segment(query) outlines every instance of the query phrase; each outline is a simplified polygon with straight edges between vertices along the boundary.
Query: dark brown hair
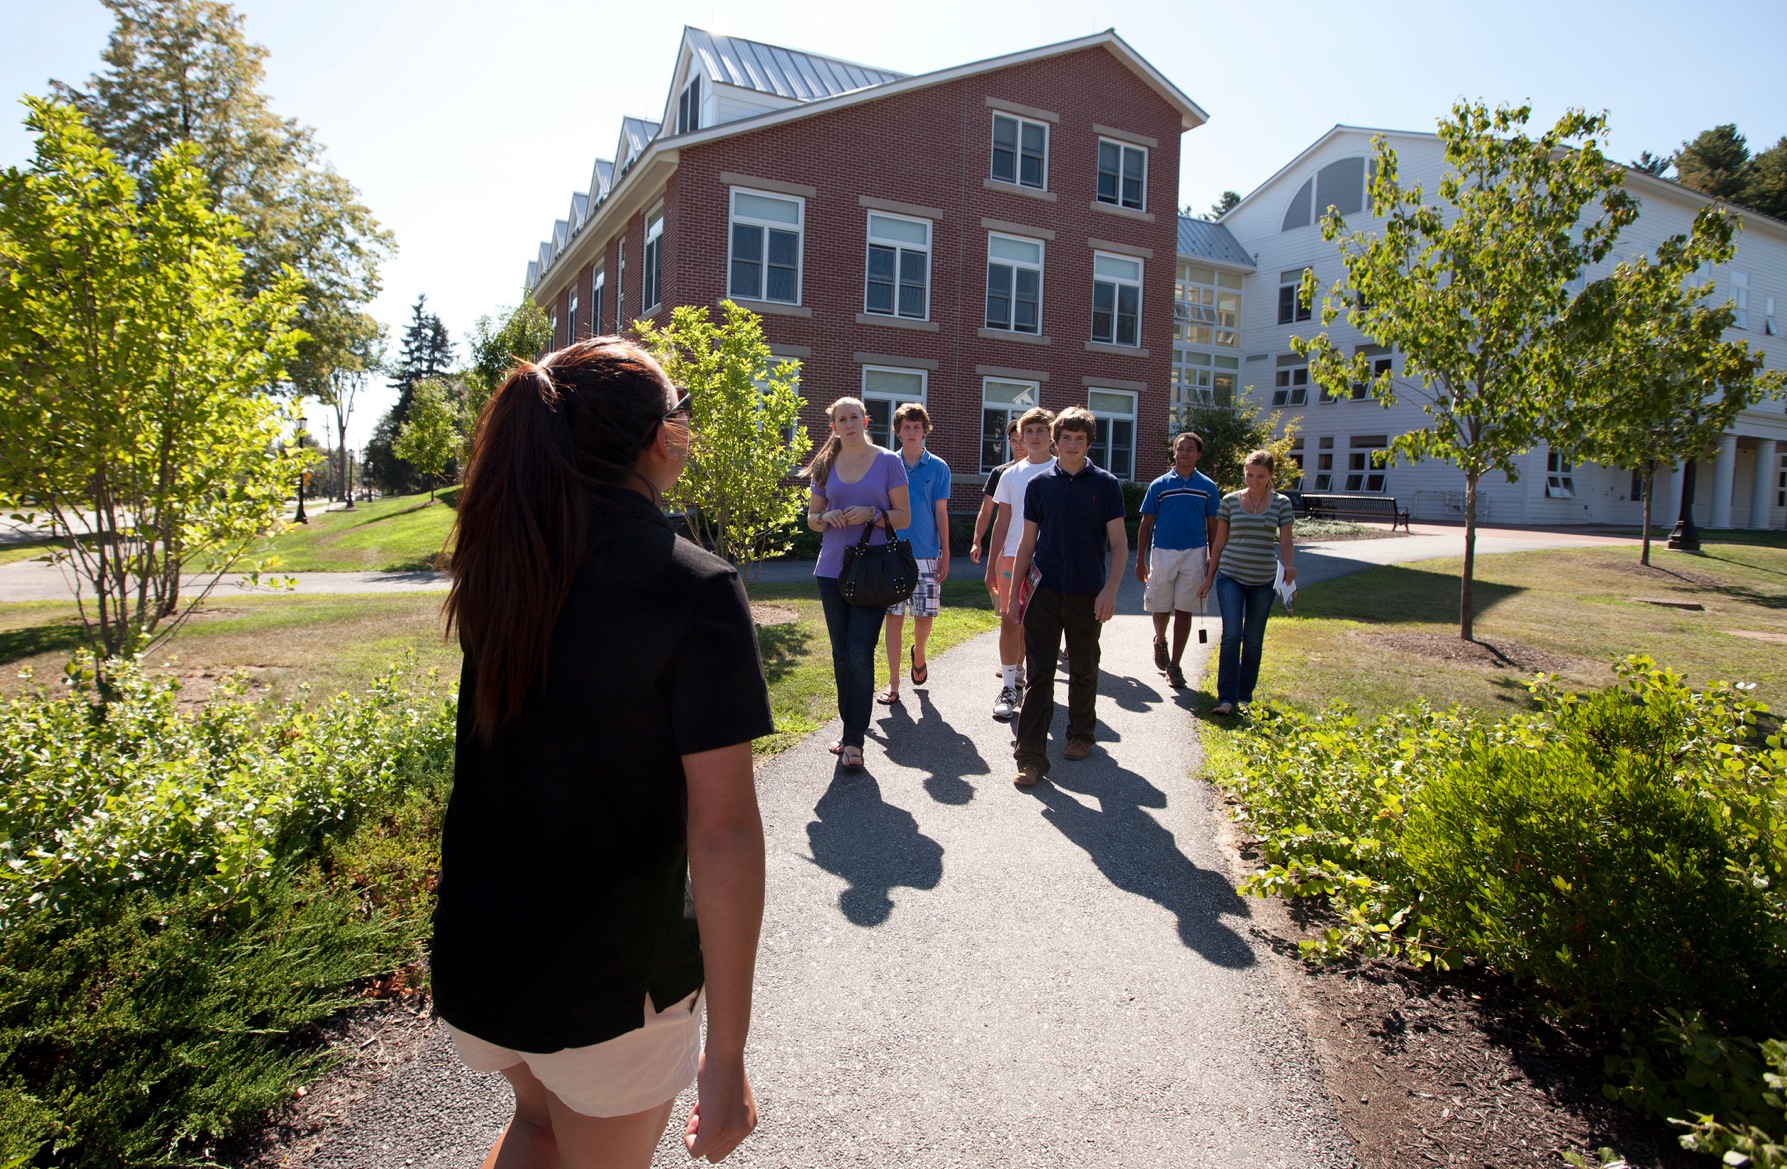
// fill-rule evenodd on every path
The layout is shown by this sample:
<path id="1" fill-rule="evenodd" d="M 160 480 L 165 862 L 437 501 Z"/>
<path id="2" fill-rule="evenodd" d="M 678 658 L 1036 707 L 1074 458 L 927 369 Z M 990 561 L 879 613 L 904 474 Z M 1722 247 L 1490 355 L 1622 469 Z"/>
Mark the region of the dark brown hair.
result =
<path id="1" fill-rule="evenodd" d="M 1070 405 L 1062 410 L 1054 419 L 1052 427 L 1052 436 L 1057 442 L 1063 432 L 1069 430 L 1084 432 L 1090 438 L 1096 437 L 1096 418 L 1086 408 L 1075 405 Z"/>
<path id="2" fill-rule="evenodd" d="M 898 431 L 906 421 L 913 420 L 922 423 L 925 432 L 929 433 L 933 428 L 931 420 L 924 406 L 917 402 L 908 402 L 897 407 L 892 414 L 892 431 L 896 447 L 898 443 Z"/>
<path id="3" fill-rule="evenodd" d="M 1188 430 L 1177 433 L 1174 438 L 1172 445 L 1176 447 L 1178 439 L 1189 438 L 1193 440 L 1201 457 L 1204 448 L 1204 444 L 1201 436 L 1194 431 Z"/>
<path id="4" fill-rule="evenodd" d="M 1257 465 L 1263 466 L 1269 476 L 1274 473 L 1276 458 L 1268 449 L 1257 449 L 1246 456 L 1244 460 L 1244 466 Z"/>
<path id="5" fill-rule="evenodd" d="M 635 468 L 664 415 L 669 381 L 649 355 L 633 342 L 610 336 L 588 339 L 551 354 L 540 364 L 523 362 L 511 370 L 480 415 L 459 499 L 452 543 L 452 584 L 444 606 L 449 630 L 456 624 L 477 672 L 476 693 L 461 699 L 472 703 L 473 730 L 485 743 L 519 716 L 529 691 L 545 677 L 553 631 L 585 551 L 590 519 L 588 488 L 601 486 L 624 487 L 635 481 L 652 486 Z"/>

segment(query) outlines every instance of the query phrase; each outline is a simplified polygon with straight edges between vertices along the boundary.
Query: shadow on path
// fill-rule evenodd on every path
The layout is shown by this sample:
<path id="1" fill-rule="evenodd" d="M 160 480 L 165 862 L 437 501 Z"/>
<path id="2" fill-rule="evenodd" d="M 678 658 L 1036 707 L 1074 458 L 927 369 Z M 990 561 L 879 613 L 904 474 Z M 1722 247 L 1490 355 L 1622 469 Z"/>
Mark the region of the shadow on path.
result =
<path id="1" fill-rule="evenodd" d="M 839 894 L 839 907 L 848 922 L 868 928 L 886 922 L 894 906 L 890 893 L 896 885 L 920 889 L 935 889 L 942 876 L 943 847 L 921 833 L 911 813 L 882 801 L 879 786 L 869 771 L 850 773 L 839 769 L 814 809 L 817 818 L 806 825 L 812 858 L 818 866 L 844 879 L 850 885 Z"/>
<path id="2" fill-rule="evenodd" d="M 990 768 L 970 737 L 956 730 L 938 711 L 925 690 L 916 688 L 902 694 L 901 702 L 890 707 L 877 723 L 885 735 L 881 740 L 887 758 L 897 765 L 926 773 L 922 785 L 933 800 L 946 805 L 965 805 L 973 800 L 976 788 L 963 777 L 990 775 Z M 905 706 L 916 698 L 920 711 L 916 721 Z"/>
<path id="3" fill-rule="evenodd" d="M 1219 873 L 1199 868 L 1180 851 L 1172 835 L 1143 809 L 1167 807 L 1166 795 L 1142 776 L 1109 763 L 1108 759 L 1092 762 L 1092 770 L 1076 770 L 1087 765 L 1064 764 L 1052 767 L 1049 778 L 1031 791 L 1044 808 L 1044 817 L 1073 843 L 1082 848 L 1116 887 L 1158 903 L 1176 915 L 1181 942 L 1217 966 L 1240 969 L 1257 962 L 1247 942 L 1221 919 L 1227 917 L 1247 918 L 1251 914 L 1243 900 Z M 1097 799 L 1101 810 L 1089 809 L 1069 792 Z"/>

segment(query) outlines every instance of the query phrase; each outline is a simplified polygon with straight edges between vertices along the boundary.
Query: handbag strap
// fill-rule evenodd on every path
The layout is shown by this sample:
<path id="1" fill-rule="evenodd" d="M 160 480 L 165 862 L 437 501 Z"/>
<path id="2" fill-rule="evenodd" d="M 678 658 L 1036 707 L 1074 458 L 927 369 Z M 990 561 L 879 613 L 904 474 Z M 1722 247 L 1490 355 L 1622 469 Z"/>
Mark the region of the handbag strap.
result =
<path id="1" fill-rule="evenodd" d="M 870 546 L 870 537 L 874 529 L 878 526 L 884 526 L 887 530 L 887 542 L 892 543 L 895 539 L 894 531 L 892 530 L 887 509 L 877 509 L 880 513 L 880 518 L 876 523 L 864 523 L 862 533 L 855 545 L 858 550 L 867 550 Z"/>

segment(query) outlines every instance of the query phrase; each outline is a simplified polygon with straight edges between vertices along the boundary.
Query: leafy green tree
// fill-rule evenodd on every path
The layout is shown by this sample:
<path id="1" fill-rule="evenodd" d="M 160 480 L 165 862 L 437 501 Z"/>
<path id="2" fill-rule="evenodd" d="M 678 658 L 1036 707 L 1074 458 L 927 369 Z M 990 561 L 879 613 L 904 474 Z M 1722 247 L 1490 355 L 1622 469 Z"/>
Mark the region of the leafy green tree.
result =
<path id="1" fill-rule="evenodd" d="M 1273 452 L 1279 468 L 1278 482 L 1287 484 L 1294 475 L 1287 466 L 1298 428 L 1296 418 L 1284 423 L 1283 434 L 1278 433 L 1282 418 L 1281 413 L 1263 414 L 1252 392 L 1252 387 L 1246 387 L 1236 405 L 1195 405 L 1181 411 L 1169 433 L 1165 456 L 1170 462 L 1171 439 L 1183 430 L 1195 431 L 1203 441 L 1203 452 L 1197 468 L 1211 478 L 1225 491 L 1239 490 L 1244 486 L 1243 473 L 1246 456 L 1254 450 L 1265 449 Z"/>
<path id="2" fill-rule="evenodd" d="M 38 135 L 33 164 L 0 173 L 0 501 L 30 513 L 57 538 L 79 581 L 79 609 L 93 652 L 103 659 L 140 653 L 171 634 L 250 543 L 275 527 L 302 460 L 280 451 L 279 437 L 288 414 L 271 395 L 299 338 L 288 323 L 297 306 L 299 279 L 292 273 L 250 299 L 243 294 L 237 224 L 214 208 L 194 147 L 183 143 L 164 152 L 138 182 L 68 106 L 28 97 L 26 126 Z M 182 574 L 201 572 L 196 587 L 183 589 Z"/>
<path id="3" fill-rule="evenodd" d="M 1731 122 L 1708 129 L 1682 145 L 1674 157 L 1678 182 L 1710 196 L 1740 203 L 1750 177 L 1751 161 L 1746 139 Z"/>
<path id="4" fill-rule="evenodd" d="M 1642 255 L 1620 264 L 1609 275 L 1589 284 L 1571 306 L 1567 323 L 1574 334 L 1570 409 L 1564 413 L 1552 445 L 1605 465 L 1638 470 L 1644 482 L 1642 564 L 1650 564 L 1653 483 L 1657 466 L 1700 457 L 1757 399 L 1781 394 L 1783 372 L 1762 373 L 1763 355 L 1742 342 L 1723 339 L 1734 315 L 1731 303 L 1707 304 L 1715 282 L 1697 280 L 1697 273 L 1729 261 L 1735 252 L 1733 217 L 1714 207 L 1698 214 L 1690 234 L 1670 237 L 1658 247 L 1655 259 Z"/>
<path id="5" fill-rule="evenodd" d="M 716 325 L 705 306 L 680 306 L 673 309 L 670 325 L 660 330 L 640 321 L 641 339 L 656 355 L 671 378 L 691 395 L 692 434 L 688 467 L 668 496 L 668 503 L 688 509 L 688 522 L 696 537 L 749 574 L 754 563 L 788 550 L 785 532 L 805 508 L 806 489 L 788 481 L 810 450 L 810 440 L 799 421 L 798 364 L 787 360 L 774 365 L 757 315 L 729 300 L 723 302 L 724 322 Z"/>
<path id="6" fill-rule="evenodd" d="M 332 412 L 338 446 L 333 455 L 333 487 L 350 509 L 354 505 L 346 433 L 358 398 L 374 374 L 383 371 L 388 334 L 384 326 L 369 314 L 352 312 L 349 319 L 334 324 L 331 335 L 339 343 L 326 349 L 302 344 L 292 365 L 306 370 L 302 379 L 294 373 L 293 382 L 311 387 L 309 393 Z"/>
<path id="7" fill-rule="evenodd" d="M 139 179 L 172 144 L 187 143 L 196 148 L 195 161 L 207 180 L 214 205 L 241 223 L 244 287 L 252 295 L 281 282 L 288 267 L 300 274 L 304 301 L 297 323 L 305 336 L 300 348 L 343 351 L 354 345 L 355 311 L 379 294 L 379 266 L 395 246 L 348 182 L 327 164 L 313 130 L 273 112 L 262 89 L 266 49 L 246 40 L 243 17 L 220 0 L 101 0 L 117 19 L 102 56 L 105 66 L 81 88 L 53 81 L 58 96 L 81 111 L 101 140 Z M 320 396 L 326 375 L 314 372 L 338 363 L 325 356 L 294 363 L 291 372 L 298 394 Z"/>
<path id="8" fill-rule="evenodd" d="M 438 316 L 426 310 L 426 294 L 421 294 L 412 308 L 412 318 L 400 341 L 400 353 L 391 371 L 391 384 L 397 391 L 397 401 L 377 425 L 365 452 L 365 467 L 369 476 L 379 482 L 384 489 L 393 493 L 416 489 L 425 474 L 395 453 L 396 439 L 410 415 L 415 387 L 422 382 L 446 378 L 452 373 L 453 347 L 443 324 Z"/>
<path id="9" fill-rule="evenodd" d="M 1460 103 L 1438 127 L 1449 171 L 1439 182 L 1437 200 L 1427 202 L 1423 188 L 1399 185 L 1396 154 L 1381 136 L 1374 139 L 1375 167 L 1370 186 L 1372 215 L 1385 221 L 1380 231 L 1350 229 L 1331 209 L 1321 222 L 1325 239 L 1338 240 L 1346 271 L 1323 303 L 1323 332 L 1312 338 L 1291 338 L 1291 347 L 1311 360 L 1311 376 L 1331 394 L 1363 382 L 1386 404 L 1405 393 L 1420 402 L 1429 424 L 1392 440 L 1393 453 L 1413 460 L 1436 456 L 1454 462 L 1465 475 L 1465 550 L 1461 586 L 1460 635 L 1473 637 L 1472 595 L 1479 482 L 1491 470 L 1517 478 L 1516 458 L 1544 437 L 1562 402 L 1568 354 L 1563 324 L 1572 282 L 1586 266 L 1607 256 L 1619 231 L 1637 216 L 1637 205 L 1621 188 L 1623 173 L 1598 148 L 1606 118 L 1571 110 L 1535 139 L 1524 132 L 1531 108 Z M 1325 332 L 1343 310 L 1364 335 L 1404 353 L 1404 376 L 1373 375 L 1365 354 L 1343 355 Z M 1317 288 L 1311 272 L 1300 291 L 1305 304 L 1313 300 Z"/>
<path id="10" fill-rule="evenodd" d="M 521 360 L 529 360 L 551 341 L 551 325 L 545 310 L 524 295 L 515 306 L 500 308 L 496 314 L 479 317 L 469 339 L 470 365 L 462 374 L 465 388 L 464 429 L 467 450 L 484 407 L 511 369 Z"/>
<path id="11" fill-rule="evenodd" d="M 419 383 L 413 388 L 409 417 L 400 430 L 393 448 L 395 454 L 430 480 L 430 500 L 434 499 L 436 482 L 443 478 L 461 447 L 455 389 L 441 380 L 429 379 Z"/>

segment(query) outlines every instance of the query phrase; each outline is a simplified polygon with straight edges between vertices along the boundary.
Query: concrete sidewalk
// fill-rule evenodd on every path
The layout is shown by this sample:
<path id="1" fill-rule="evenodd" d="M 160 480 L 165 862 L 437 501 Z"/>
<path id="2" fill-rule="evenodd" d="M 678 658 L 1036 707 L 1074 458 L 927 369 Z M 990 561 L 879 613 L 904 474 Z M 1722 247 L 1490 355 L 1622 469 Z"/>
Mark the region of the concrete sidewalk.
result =
<path id="1" fill-rule="evenodd" d="M 1342 1168 L 1353 1156 L 1299 1025 L 1283 1000 L 1249 902 L 1237 895 L 1215 836 L 1218 815 L 1210 786 L 1194 778 L 1200 754 L 1189 692 L 1172 692 L 1151 666 L 1151 628 L 1132 578 L 1120 611 L 1104 632 L 1097 750 L 1086 762 L 1055 762 L 1050 780 L 1027 792 L 1012 787 L 1011 725 L 993 721 L 997 642 L 989 633 L 932 661 L 928 686 L 904 685 L 901 705 L 876 708 L 864 772 L 844 773 L 826 750 L 835 722 L 758 771 L 768 843 L 769 892 L 749 1063 L 761 1108 L 761 1129 L 727 1163 L 743 1166 L 1182 1166 Z M 511 1096 L 501 1078 L 465 1072 L 438 1027 L 419 1054 L 332 1133 L 311 1166 L 474 1165 L 507 1118 Z M 656 1165 L 688 1165 L 678 1135 L 692 1097 L 684 1097 Z M 1186 670 L 1202 673 L 1194 639 Z"/>

